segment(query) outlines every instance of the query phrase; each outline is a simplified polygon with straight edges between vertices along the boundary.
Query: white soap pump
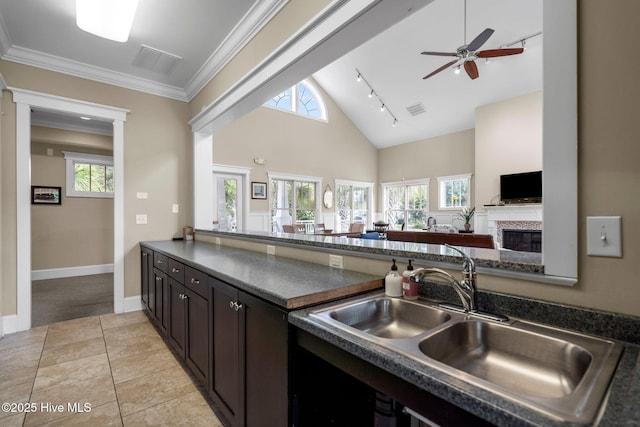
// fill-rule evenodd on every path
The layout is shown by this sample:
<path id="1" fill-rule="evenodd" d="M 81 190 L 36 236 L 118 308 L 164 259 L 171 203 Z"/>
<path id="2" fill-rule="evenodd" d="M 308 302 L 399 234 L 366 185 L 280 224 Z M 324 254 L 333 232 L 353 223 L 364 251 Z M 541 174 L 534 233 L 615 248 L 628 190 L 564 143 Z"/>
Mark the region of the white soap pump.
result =
<path id="1" fill-rule="evenodd" d="M 396 260 L 392 258 L 393 264 L 390 270 L 385 277 L 385 294 L 390 297 L 402 297 L 402 277 L 399 273 L 396 264 Z"/>

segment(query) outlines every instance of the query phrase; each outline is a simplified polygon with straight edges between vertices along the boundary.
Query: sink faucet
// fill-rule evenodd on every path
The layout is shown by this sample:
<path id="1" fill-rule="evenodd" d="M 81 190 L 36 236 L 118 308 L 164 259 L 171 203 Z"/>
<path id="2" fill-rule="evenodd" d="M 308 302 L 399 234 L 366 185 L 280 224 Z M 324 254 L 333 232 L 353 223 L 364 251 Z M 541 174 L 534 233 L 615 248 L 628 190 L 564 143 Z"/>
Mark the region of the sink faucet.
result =
<path id="1" fill-rule="evenodd" d="M 411 280 L 418 283 L 428 276 L 435 275 L 445 278 L 453 288 L 460 298 L 465 312 L 477 311 L 476 292 L 476 278 L 475 263 L 468 255 L 457 248 L 448 244 L 444 244 L 449 248 L 461 254 L 464 258 L 462 275 L 462 279 L 460 282 L 447 272 L 439 268 L 434 267 L 428 268 L 417 268 L 411 275 Z"/>
<path id="2" fill-rule="evenodd" d="M 476 274 L 475 263 L 472 258 L 457 248 L 445 243 L 445 246 L 461 254 L 464 258 L 462 274 L 462 280 L 459 281 L 447 272 L 439 268 L 434 267 L 426 268 L 417 268 L 410 276 L 410 280 L 419 283 L 427 277 L 433 275 L 445 278 L 453 288 L 460 298 L 462 303 L 464 312 L 470 313 L 485 318 L 501 322 L 505 322 L 510 319 L 505 315 L 483 312 L 477 309 L 476 284 Z"/>

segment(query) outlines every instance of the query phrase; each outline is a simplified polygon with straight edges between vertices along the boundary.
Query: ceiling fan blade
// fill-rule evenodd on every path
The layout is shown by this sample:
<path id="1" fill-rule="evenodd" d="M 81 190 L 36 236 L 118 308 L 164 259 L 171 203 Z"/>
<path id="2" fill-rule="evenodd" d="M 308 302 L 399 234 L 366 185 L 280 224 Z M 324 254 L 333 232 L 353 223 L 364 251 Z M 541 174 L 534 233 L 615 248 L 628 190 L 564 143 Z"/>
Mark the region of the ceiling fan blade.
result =
<path id="1" fill-rule="evenodd" d="M 524 53 L 524 48 L 506 48 L 504 49 L 494 49 L 481 51 L 476 53 L 476 56 L 480 58 L 488 58 L 506 56 Z"/>
<path id="2" fill-rule="evenodd" d="M 431 73 L 422 78 L 425 79 L 426 79 L 444 70 L 457 62 L 457 60 L 454 60 L 442 66 Z"/>
<path id="3" fill-rule="evenodd" d="M 425 55 L 442 56 L 457 56 L 457 53 L 453 52 L 437 52 L 423 51 L 425 52 L 421 52 L 421 54 Z"/>
<path id="4" fill-rule="evenodd" d="M 477 66 L 473 60 L 469 60 L 471 61 L 466 61 L 464 64 L 464 68 L 467 73 L 471 79 L 475 79 L 479 77 L 479 73 L 477 67 Z"/>
<path id="5" fill-rule="evenodd" d="M 494 30 L 489 28 L 487 28 L 481 33 L 472 41 L 468 44 L 467 49 L 470 51 L 475 51 L 481 47 L 491 36 L 494 32 Z"/>

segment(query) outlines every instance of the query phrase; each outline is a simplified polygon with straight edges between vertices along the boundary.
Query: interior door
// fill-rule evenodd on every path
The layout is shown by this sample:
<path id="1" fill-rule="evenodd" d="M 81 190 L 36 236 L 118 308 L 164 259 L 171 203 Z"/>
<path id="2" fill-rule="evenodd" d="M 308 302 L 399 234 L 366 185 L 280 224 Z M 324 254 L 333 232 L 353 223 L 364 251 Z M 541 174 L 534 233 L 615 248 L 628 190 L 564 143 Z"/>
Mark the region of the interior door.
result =
<path id="1" fill-rule="evenodd" d="M 219 230 L 234 230 L 243 228 L 242 220 L 243 216 L 243 183 L 244 177 L 240 175 L 214 173 L 213 177 L 214 181 L 214 200 L 216 201 L 215 210 L 216 218 Z"/>

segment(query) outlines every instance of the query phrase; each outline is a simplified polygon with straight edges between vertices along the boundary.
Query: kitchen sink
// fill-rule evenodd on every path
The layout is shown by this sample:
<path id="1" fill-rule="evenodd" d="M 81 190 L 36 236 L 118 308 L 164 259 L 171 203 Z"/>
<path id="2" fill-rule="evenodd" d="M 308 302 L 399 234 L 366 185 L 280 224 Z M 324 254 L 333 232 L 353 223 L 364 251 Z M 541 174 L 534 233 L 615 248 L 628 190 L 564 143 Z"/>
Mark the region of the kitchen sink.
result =
<path id="1" fill-rule="evenodd" d="M 590 425 L 596 419 L 623 350 L 623 346 L 616 342 L 562 329 L 516 319 L 500 322 L 484 319 L 473 314 L 451 311 L 427 300 L 408 301 L 375 294 L 352 301 L 311 311 L 310 317 L 358 336 L 452 377 L 492 392 L 554 418 L 579 425 Z"/>
<path id="2" fill-rule="evenodd" d="M 547 398 L 561 398 L 571 395 L 582 380 L 593 361 L 593 355 L 583 347 L 568 341 L 483 321 L 470 320 L 454 324 L 422 340 L 419 345 L 420 351 L 430 358 L 439 362 L 515 392 L 531 396 Z"/>
<path id="3" fill-rule="evenodd" d="M 452 316 L 445 311 L 426 305 L 411 302 L 406 300 L 383 297 L 380 297 L 332 309 L 327 313 L 329 317 L 343 324 L 374 336 L 392 339 L 414 337 L 449 320 Z"/>

